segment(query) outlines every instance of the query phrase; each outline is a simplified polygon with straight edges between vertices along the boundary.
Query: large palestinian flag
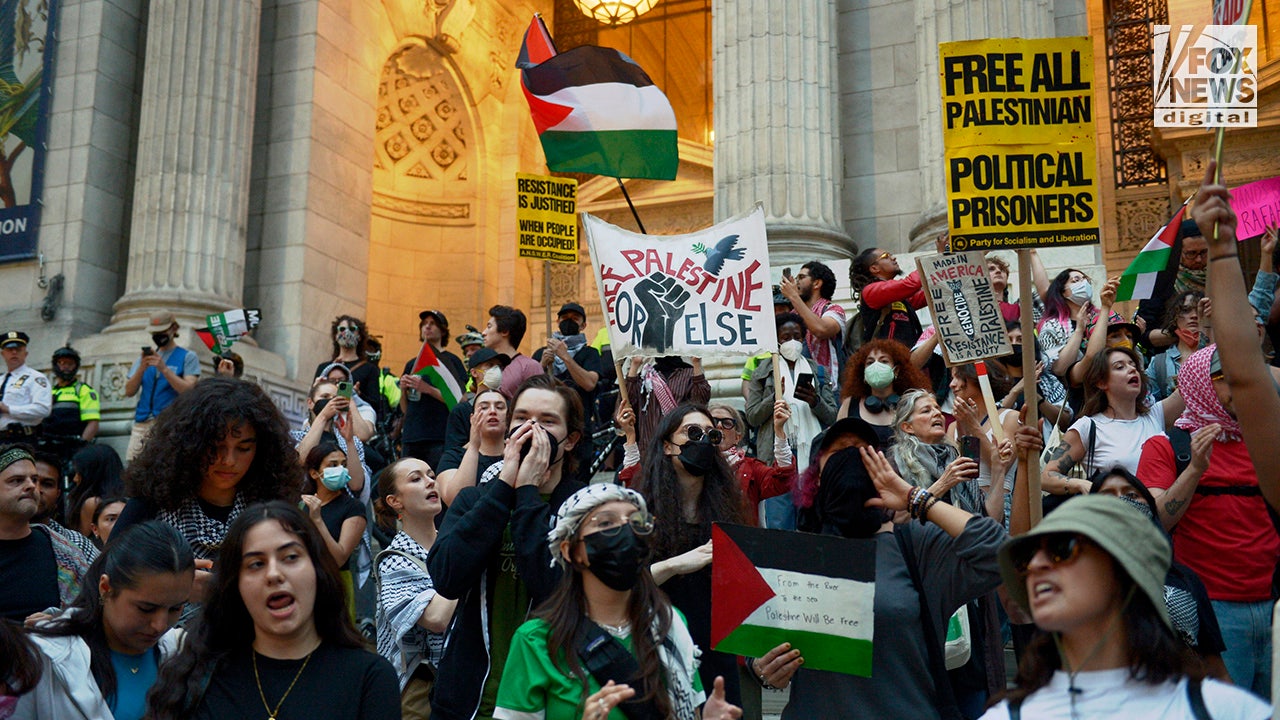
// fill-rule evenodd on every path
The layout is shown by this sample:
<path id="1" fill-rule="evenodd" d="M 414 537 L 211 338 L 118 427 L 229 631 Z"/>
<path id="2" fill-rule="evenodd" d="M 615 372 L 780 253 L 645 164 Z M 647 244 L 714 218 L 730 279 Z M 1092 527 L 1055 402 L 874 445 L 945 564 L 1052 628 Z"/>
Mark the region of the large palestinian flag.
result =
<path id="1" fill-rule="evenodd" d="M 541 22 L 536 18 L 526 35 L 520 56 L 521 82 L 550 170 L 558 172 L 581 172 L 622 178 L 675 179 L 678 163 L 676 118 L 669 101 L 639 65 L 616 49 L 584 45 L 557 55 Z"/>
<path id="2" fill-rule="evenodd" d="M 758 658 L 785 641 L 801 652 L 805 667 L 871 677 L 875 587 L 875 541 L 763 529 L 737 525 L 714 524 L 713 533 L 711 646 L 718 651 Z"/>
<path id="3" fill-rule="evenodd" d="M 1120 282 L 1115 299 L 1119 302 L 1151 298 L 1157 285 L 1171 283 L 1179 261 L 1174 256 L 1173 251 L 1187 207 L 1185 202 L 1178 210 L 1169 222 L 1157 231 L 1121 275 Z"/>

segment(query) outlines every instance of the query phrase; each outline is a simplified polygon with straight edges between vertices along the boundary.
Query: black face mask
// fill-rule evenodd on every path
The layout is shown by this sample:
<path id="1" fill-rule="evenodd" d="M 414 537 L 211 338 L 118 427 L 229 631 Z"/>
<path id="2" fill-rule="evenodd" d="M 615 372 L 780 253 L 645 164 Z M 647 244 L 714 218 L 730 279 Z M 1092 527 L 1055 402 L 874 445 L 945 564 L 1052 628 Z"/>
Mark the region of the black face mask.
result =
<path id="1" fill-rule="evenodd" d="M 150 336 L 153 342 L 158 348 L 164 347 L 171 339 L 171 335 L 167 332 L 163 333 L 154 333 Z"/>
<path id="2" fill-rule="evenodd" d="M 558 455 L 559 446 L 561 441 L 553 434 L 548 431 L 547 435 L 550 446 L 550 456 L 549 467 L 554 465 L 561 459 Z M 526 439 L 520 453 L 520 461 L 523 462 L 531 451 L 533 442 L 533 438 L 531 436 Z M 508 436 L 514 435 L 515 429 Z"/>
<path id="3" fill-rule="evenodd" d="M 626 591 L 635 587 L 640 577 L 640 572 L 649 554 L 647 546 L 635 533 L 630 525 L 622 525 L 616 534 L 609 536 L 600 531 L 582 538 L 589 566 L 587 569 L 607 586 L 615 591 Z"/>
<path id="4" fill-rule="evenodd" d="M 718 446 L 705 440 L 695 442 L 689 441 L 680 446 L 679 458 L 686 471 L 697 477 L 702 477 L 708 474 L 715 465 L 715 459 L 719 452 Z"/>
<path id="5" fill-rule="evenodd" d="M 559 325 L 559 331 L 562 336 L 567 337 L 577 335 L 581 330 L 580 326 L 575 320 L 571 319 L 560 320 Z"/>

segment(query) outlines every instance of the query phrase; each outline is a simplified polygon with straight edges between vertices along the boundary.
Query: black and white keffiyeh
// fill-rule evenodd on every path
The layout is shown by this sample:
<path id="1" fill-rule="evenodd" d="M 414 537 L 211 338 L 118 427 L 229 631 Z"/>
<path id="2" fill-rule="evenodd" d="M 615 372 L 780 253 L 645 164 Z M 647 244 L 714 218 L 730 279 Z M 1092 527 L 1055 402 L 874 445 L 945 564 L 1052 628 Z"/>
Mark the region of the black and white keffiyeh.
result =
<path id="1" fill-rule="evenodd" d="M 247 506 L 247 502 L 241 493 L 236 492 L 230 513 L 225 522 L 210 517 L 202 510 L 198 501 L 194 498 L 187 499 L 175 510 L 163 510 L 158 513 L 157 518 L 175 527 L 189 542 L 194 555 L 198 559 L 215 559 L 229 526 Z"/>

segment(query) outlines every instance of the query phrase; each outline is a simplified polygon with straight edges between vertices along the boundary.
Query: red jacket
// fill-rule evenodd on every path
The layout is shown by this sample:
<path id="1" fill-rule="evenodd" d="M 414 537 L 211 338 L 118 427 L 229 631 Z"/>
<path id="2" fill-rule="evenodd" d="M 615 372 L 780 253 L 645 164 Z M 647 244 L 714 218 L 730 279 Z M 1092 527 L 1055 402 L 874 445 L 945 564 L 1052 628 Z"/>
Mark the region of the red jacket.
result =
<path id="1" fill-rule="evenodd" d="M 878 310 L 896 301 L 907 301 L 914 310 L 925 306 L 926 300 L 922 287 L 922 281 L 917 270 L 902 278 L 878 281 L 871 283 L 864 287 L 861 293 L 862 302 L 872 309 Z"/>

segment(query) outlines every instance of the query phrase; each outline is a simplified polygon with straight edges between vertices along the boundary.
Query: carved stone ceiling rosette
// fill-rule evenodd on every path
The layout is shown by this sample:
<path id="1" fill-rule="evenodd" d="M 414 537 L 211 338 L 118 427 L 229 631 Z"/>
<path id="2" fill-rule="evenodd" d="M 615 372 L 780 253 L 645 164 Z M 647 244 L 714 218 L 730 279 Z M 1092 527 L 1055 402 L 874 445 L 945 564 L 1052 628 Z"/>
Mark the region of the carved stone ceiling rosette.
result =
<path id="1" fill-rule="evenodd" d="M 1116 204 L 1117 231 L 1118 236 L 1115 249 L 1118 252 L 1137 252 L 1150 240 L 1157 230 L 1167 222 L 1171 214 L 1168 200 L 1164 198 L 1144 198 L 1146 199 L 1119 200 Z"/>
<path id="2" fill-rule="evenodd" d="M 403 46 L 392 54 L 384 64 L 378 90 L 374 174 L 374 212 L 413 222 L 432 224 L 474 224 L 472 203 L 463 201 L 475 195 L 474 169 L 476 162 L 471 121 L 456 81 L 437 52 L 424 44 L 413 43 Z"/>

